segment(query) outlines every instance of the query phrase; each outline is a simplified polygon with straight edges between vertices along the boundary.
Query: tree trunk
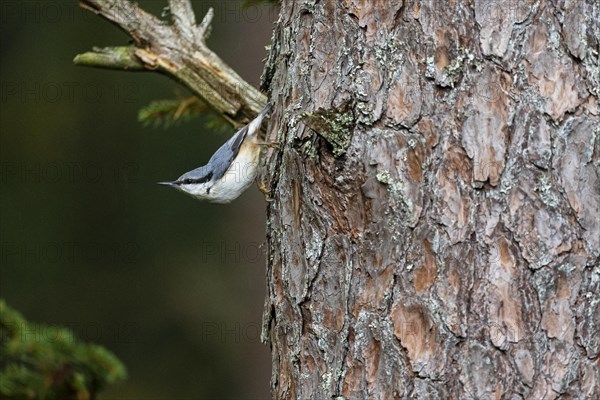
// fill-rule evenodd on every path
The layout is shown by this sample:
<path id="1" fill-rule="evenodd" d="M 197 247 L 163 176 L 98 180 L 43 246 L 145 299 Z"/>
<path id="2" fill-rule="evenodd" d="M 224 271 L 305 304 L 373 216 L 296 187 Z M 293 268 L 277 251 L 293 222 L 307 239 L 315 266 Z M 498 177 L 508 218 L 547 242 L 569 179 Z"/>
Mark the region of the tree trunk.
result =
<path id="1" fill-rule="evenodd" d="M 273 359 L 272 387 L 275 398 L 324 399 L 328 398 L 501 399 L 600 398 L 600 289 L 599 68 L 600 6 L 593 0 L 507 1 L 285 1 L 282 7 L 264 77 L 264 87 L 270 87 L 274 112 L 269 126 L 283 145 L 265 161 L 272 199 L 268 207 L 268 284 L 263 335 L 271 343 Z"/>

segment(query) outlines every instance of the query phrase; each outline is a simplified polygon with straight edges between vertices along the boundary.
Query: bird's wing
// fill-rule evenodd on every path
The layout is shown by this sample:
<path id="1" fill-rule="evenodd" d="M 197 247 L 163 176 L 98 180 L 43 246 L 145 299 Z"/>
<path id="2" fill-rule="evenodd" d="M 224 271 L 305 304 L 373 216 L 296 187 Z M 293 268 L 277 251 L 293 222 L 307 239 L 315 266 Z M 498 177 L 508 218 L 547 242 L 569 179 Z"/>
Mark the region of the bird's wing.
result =
<path id="1" fill-rule="evenodd" d="M 209 162 L 213 168 L 213 180 L 219 179 L 226 173 L 232 162 L 237 156 L 248 131 L 248 126 L 246 125 L 237 132 L 223 145 L 214 153 Z"/>
<path id="2" fill-rule="evenodd" d="M 259 113 L 255 119 L 235 133 L 224 145 L 219 148 L 211 158 L 209 162 L 213 168 L 213 179 L 216 180 L 221 178 L 227 171 L 231 165 L 232 161 L 236 158 L 244 141 L 249 133 L 252 134 L 260 130 L 260 125 L 264 117 L 270 110 L 270 105 L 267 105 L 260 114 Z"/>

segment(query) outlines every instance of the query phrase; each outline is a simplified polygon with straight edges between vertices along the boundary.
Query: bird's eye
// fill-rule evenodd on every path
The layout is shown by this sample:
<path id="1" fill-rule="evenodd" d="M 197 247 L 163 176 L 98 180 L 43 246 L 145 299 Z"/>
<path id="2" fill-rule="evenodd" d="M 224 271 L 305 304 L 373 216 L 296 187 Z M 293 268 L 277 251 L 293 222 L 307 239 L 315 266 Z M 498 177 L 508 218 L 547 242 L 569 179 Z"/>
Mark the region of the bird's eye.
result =
<path id="1" fill-rule="evenodd" d="M 189 184 L 193 183 L 193 180 L 191 179 L 185 179 L 184 182 L 185 184 Z"/>

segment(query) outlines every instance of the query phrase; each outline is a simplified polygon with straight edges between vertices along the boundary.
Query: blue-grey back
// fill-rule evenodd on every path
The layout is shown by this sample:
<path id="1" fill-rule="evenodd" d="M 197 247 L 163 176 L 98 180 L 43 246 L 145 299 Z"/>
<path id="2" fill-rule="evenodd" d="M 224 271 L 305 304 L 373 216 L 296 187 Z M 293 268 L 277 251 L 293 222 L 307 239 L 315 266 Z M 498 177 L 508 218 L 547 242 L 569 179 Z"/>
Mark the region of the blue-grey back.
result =
<path id="1" fill-rule="evenodd" d="M 248 126 L 245 126 L 237 132 L 213 154 L 208 164 L 212 166 L 213 175 L 212 179 L 219 179 L 225 175 L 231 164 L 238 154 L 241 146 L 244 140 L 248 130 Z"/>

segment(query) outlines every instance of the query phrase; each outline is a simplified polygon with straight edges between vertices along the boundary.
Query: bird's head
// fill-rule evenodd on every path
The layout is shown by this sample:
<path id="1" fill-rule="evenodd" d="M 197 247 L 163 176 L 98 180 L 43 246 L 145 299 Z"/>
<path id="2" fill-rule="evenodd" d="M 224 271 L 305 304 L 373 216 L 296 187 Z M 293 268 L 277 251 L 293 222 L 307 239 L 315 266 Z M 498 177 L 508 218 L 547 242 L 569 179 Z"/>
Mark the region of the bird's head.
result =
<path id="1" fill-rule="evenodd" d="M 191 195 L 200 199 L 211 200 L 210 191 L 213 184 L 211 180 L 213 173 L 204 166 L 185 173 L 176 180 L 175 181 L 159 182 L 159 184 L 174 187 L 183 192 Z"/>

